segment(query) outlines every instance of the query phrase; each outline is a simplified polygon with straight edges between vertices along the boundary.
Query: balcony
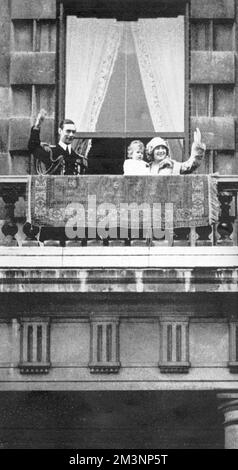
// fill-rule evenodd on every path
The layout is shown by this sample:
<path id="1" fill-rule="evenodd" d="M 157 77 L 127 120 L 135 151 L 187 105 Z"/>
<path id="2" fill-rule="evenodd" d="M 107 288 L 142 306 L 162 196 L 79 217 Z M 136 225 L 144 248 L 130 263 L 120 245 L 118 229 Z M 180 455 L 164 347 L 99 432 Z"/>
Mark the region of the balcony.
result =
<path id="1" fill-rule="evenodd" d="M 27 187 L 28 177 L 5 176 L 0 178 L 1 216 L 0 257 L 1 274 L 0 292 L 121 292 L 137 293 L 146 292 L 236 292 L 238 276 L 238 227 L 237 206 L 238 176 L 217 176 L 218 190 L 218 198 L 220 206 L 219 219 L 216 223 L 202 227 L 175 228 L 168 238 L 161 229 L 160 237 L 156 238 L 144 236 L 140 231 L 138 239 L 131 238 L 130 231 L 128 237 L 111 239 L 90 236 L 71 240 L 67 238 L 63 228 L 40 227 L 27 223 Z"/>
<path id="2" fill-rule="evenodd" d="M 115 247 L 120 246 L 159 247 L 172 246 L 237 246 L 238 242 L 238 214 L 237 208 L 238 176 L 217 176 L 218 188 L 218 198 L 220 206 L 219 221 L 211 226 L 184 228 L 175 228 L 171 236 L 166 238 L 163 229 L 157 238 L 149 237 L 140 232 L 137 237 L 130 237 L 130 231 L 127 237 L 121 237 L 119 231 L 113 239 L 109 237 L 100 238 L 96 232 L 94 239 L 91 231 L 89 236 L 87 236 L 87 226 L 85 236 L 71 240 L 66 236 L 64 227 L 41 227 L 43 234 L 39 234 L 41 228 L 36 225 L 32 225 L 27 222 L 27 185 L 28 177 L 16 176 L 0 176 L 0 222 L 1 226 L 0 241 L 0 246 L 11 247 L 35 247 L 40 246 L 83 247 L 92 246 L 96 247 L 109 246 Z M 119 181 L 122 177 L 114 178 Z M 129 187 L 134 190 L 133 185 Z M 84 176 L 84 180 L 89 178 Z M 96 177 L 99 181 L 101 177 Z"/>

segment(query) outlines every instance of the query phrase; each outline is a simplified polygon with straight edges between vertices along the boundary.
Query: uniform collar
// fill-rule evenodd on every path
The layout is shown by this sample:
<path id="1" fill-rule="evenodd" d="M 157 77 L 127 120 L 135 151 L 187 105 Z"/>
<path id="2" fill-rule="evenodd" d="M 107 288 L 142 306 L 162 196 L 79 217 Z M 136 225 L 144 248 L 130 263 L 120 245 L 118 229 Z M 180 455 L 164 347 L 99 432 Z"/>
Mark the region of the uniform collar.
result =
<path id="1" fill-rule="evenodd" d="M 69 153 L 70 155 L 72 150 L 71 148 L 71 144 L 68 145 L 62 142 L 58 142 L 60 143 L 58 145 L 62 148 L 63 148 L 65 152 L 68 146 Z"/>

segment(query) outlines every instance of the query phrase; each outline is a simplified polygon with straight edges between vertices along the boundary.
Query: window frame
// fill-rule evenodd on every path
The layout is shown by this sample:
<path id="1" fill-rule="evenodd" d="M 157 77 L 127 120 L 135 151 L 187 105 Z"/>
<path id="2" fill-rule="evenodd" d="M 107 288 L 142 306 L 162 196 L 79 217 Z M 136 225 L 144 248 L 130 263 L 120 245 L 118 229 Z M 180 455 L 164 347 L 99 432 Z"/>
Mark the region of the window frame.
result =
<path id="1" fill-rule="evenodd" d="M 77 132 L 74 138 L 120 138 L 124 139 L 129 138 L 151 138 L 158 136 L 167 139 L 182 139 L 184 142 L 184 161 L 189 157 L 190 139 L 190 37 L 190 2 L 187 0 L 149 0 L 119 0 L 101 0 L 99 3 L 94 0 L 57 0 L 57 29 L 56 80 L 56 109 L 55 134 L 57 137 L 58 129 L 58 124 L 65 116 L 65 93 L 66 71 L 66 22 L 67 16 L 72 15 L 83 17 L 115 18 L 127 21 L 134 20 L 138 17 L 144 17 L 151 18 L 160 16 L 165 17 L 173 16 L 175 10 L 184 15 L 185 32 L 185 37 L 184 86 L 184 132 L 158 132 L 154 131 L 126 132 Z M 125 2 L 129 5 L 129 12 L 125 8 Z M 135 13 L 135 3 L 137 8 Z M 143 8 L 146 3 L 146 8 Z"/>

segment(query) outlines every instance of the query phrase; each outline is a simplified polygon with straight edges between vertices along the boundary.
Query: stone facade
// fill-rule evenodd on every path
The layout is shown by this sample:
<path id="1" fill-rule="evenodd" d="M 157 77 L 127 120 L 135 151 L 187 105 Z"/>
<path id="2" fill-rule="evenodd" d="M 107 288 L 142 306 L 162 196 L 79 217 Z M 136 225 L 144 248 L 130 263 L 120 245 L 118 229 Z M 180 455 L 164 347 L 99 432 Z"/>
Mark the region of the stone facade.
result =
<path id="1" fill-rule="evenodd" d="M 44 141 L 54 141 L 55 95 L 56 71 L 56 2 L 47 0 L 39 2 L 3 0 L 1 7 L 2 12 L 1 21 L 2 25 L 0 42 L 1 46 L 0 68 L 1 72 L 0 85 L 0 105 L 1 110 L 0 123 L 1 134 L 0 153 L 1 163 L 0 168 L 0 174 L 25 174 L 31 172 L 31 162 L 27 147 L 30 126 L 40 107 L 46 108 L 49 116 L 46 128 L 42 136 Z"/>
<path id="2" fill-rule="evenodd" d="M 231 177 L 221 196 L 223 217 L 220 229 L 208 230 L 205 239 L 200 239 L 195 230 L 186 237 L 186 246 L 160 246 L 149 248 L 144 241 L 142 246 L 103 246 L 97 242 L 93 245 L 60 247 L 57 241 L 40 247 L 35 234 L 22 228 L 25 221 L 25 179 L 18 176 L 32 173 L 33 166 L 27 143 L 31 123 L 40 107 L 45 107 L 49 116 L 41 136 L 44 141 L 53 142 L 58 119 L 62 116 L 63 70 L 63 11 L 74 13 L 78 2 L 84 11 L 93 5 L 91 1 L 74 2 L 49 0 L 2 0 L 0 26 L 0 174 L 10 176 L 10 182 L 20 183 L 20 192 L 9 191 L 4 175 L 0 180 L 1 189 L 0 208 L 1 216 L 0 257 L 0 406 L 4 409 L 8 398 L 14 404 L 14 396 L 24 414 L 26 397 L 32 419 L 33 446 L 46 442 L 34 424 L 44 410 L 49 447 L 63 446 L 60 425 L 71 429 L 67 442 L 70 447 L 77 441 L 83 446 L 91 432 L 91 446 L 115 446 L 118 437 L 122 447 L 128 442 L 136 447 L 181 446 L 222 447 L 222 413 L 226 423 L 225 446 L 238 449 L 237 412 L 238 333 L 237 310 L 237 188 L 234 175 L 238 173 L 237 102 L 237 0 L 192 0 L 186 32 L 190 49 L 187 59 L 187 98 L 189 93 L 190 132 L 199 126 L 209 149 L 201 172 L 216 172 Z M 32 445 L 26 423 L 20 414 L 13 419 L 4 413 L 0 437 L 3 447 L 13 447 L 15 425 L 26 437 L 16 436 L 17 446 Z M 51 396 L 48 392 L 54 393 L 57 415 L 62 415 L 70 402 L 69 420 L 53 417 Z M 78 399 L 80 404 L 76 411 L 81 432 L 75 432 L 74 410 Z M 48 431 L 49 424 L 61 436 L 57 442 Z M 201 406 L 200 422 L 194 424 L 194 410 Z M 136 420 L 142 409 L 148 411 L 149 425 L 143 410 L 141 419 Z M 3 437 L 6 421 L 10 427 L 8 437 Z M 168 428 L 165 409 L 170 413 Z M 97 431 L 102 426 L 104 440 Z M 102 404 L 99 413 L 95 403 Z M 119 431 L 114 429 L 119 418 Z M 106 11 L 106 1 L 101 8 Z M 215 238 L 218 246 L 212 246 Z M 132 420 L 129 427 L 127 416 Z"/>

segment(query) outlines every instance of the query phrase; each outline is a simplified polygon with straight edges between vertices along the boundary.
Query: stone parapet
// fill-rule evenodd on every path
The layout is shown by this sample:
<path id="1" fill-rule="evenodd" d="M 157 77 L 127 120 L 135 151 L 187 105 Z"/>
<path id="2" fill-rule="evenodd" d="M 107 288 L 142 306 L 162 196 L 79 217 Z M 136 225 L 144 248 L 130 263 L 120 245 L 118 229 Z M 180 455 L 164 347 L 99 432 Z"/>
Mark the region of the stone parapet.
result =
<path id="1" fill-rule="evenodd" d="M 31 247 L 30 252 L 28 247 L 5 247 L 0 250 L 0 264 L 1 268 L 0 285 L 0 292 L 142 292 L 238 292 L 238 255 L 236 247 L 192 248 L 187 247 L 177 248 L 119 247 L 98 247 L 64 248 L 53 246 L 51 247 Z"/>

